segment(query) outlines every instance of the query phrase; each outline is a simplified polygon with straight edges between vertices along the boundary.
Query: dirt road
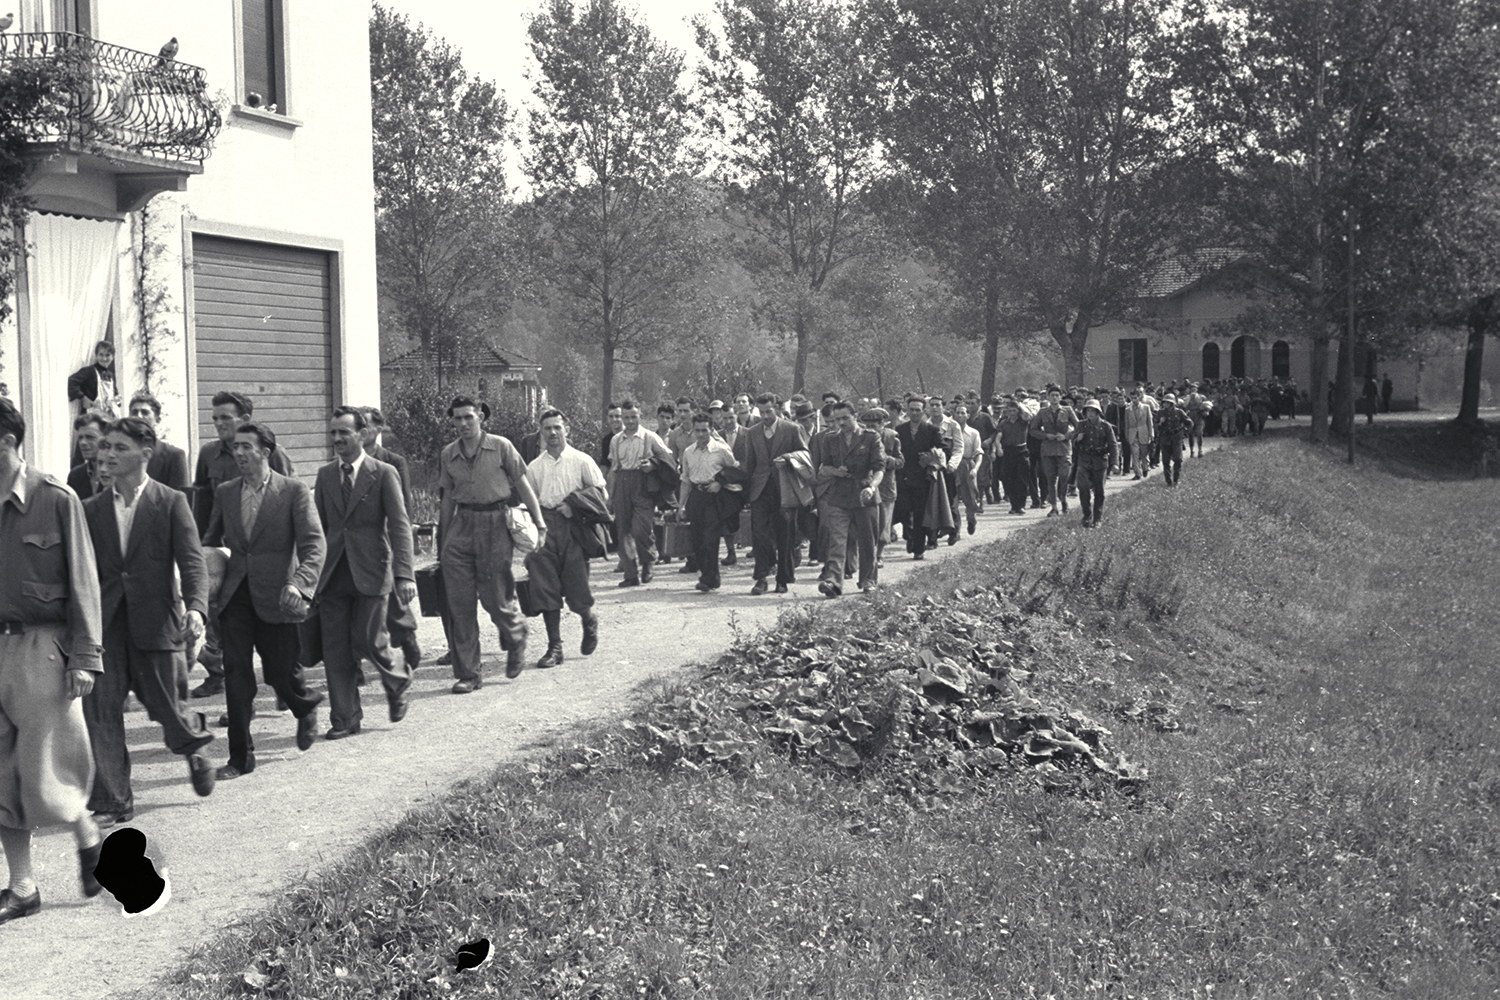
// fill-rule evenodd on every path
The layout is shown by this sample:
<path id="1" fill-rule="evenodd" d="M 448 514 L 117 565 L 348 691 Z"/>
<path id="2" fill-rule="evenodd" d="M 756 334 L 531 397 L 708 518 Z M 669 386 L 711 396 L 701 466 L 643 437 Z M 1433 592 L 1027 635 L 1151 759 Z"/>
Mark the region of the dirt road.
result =
<path id="1" fill-rule="evenodd" d="M 109 895 L 86 901 L 79 892 L 72 835 L 53 829 L 36 838 L 35 869 L 44 905 L 41 914 L 1 927 L 0 997 L 33 1000 L 91 1000 L 145 988 L 161 973 L 183 961 L 193 945 L 261 908 L 295 882 L 414 807 L 442 795 L 454 783 L 555 743 L 579 722 L 603 718 L 628 707 L 632 690 L 650 677 L 670 677 L 687 665 L 712 659 L 728 645 L 730 616 L 745 631 L 772 624 L 782 610 L 804 601 L 825 601 L 816 591 L 816 570 L 803 568 L 789 595 L 753 597 L 747 558 L 725 572 L 722 592 L 704 597 L 692 590 L 697 577 L 677 574 L 678 563 L 661 567 L 655 582 L 639 589 L 616 589 L 611 564 L 596 561 L 594 579 L 602 627 L 599 650 L 587 659 L 576 654 L 581 633 L 576 615 L 563 618 L 568 661 L 551 671 L 529 669 L 516 681 L 505 680 L 496 634 L 486 625 L 487 683 L 474 695 L 452 696 L 450 669 L 424 664 L 416 676 L 411 712 L 400 725 L 389 725 L 377 679 L 365 689 L 365 731 L 333 744 L 320 738 L 327 725 L 326 703 L 319 710 L 319 739 L 305 755 L 294 748 L 294 718 L 275 713 L 272 692 L 262 686 L 253 727 L 259 761 L 255 773 L 222 785 L 206 800 L 193 796 L 183 762 L 160 746 L 160 731 L 133 702 L 127 721 L 137 812 L 132 825 L 147 835 L 150 855 L 171 880 L 172 900 L 161 913 L 127 920 Z M 1039 522 L 1042 511 L 1012 518 L 1002 507 L 980 516 L 978 532 L 954 547 L 942 546 L 920 564 L 893 546 L 881 581 L 896 584 L 912 570 Z M 423 648 L 437 654 L 444 646 L 437 619 L 422 620 Z M 545 649 L 545 632 L 536 618 L 529 655 L 533 662 Z M 220 765 L 228 752 L 222 729 L 207 752 Z M 215 720 L 225 705 L 221 697 L 193 704 Z M 1128 477 L 1109 480 L 1110 494 L 1133 484 Z M 1147 488 L 1164 488 L 1160 475 L 1152 475 Z M 321 690 L 321 668 L 308 677 Z"/>

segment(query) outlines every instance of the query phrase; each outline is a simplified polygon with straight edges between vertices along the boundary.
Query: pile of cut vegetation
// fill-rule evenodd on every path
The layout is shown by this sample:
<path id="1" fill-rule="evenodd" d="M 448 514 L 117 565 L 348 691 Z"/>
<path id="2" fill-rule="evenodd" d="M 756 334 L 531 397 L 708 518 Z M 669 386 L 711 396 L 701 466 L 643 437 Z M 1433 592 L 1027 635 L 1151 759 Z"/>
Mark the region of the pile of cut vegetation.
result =
<path id="1" fill-rule="evenodd" d="M 1084 644 L 1065 618 L 1022 611 L 1001 589 L 957 590 L 949 600 L 924 599 L 904 606 L 894 594 L 845 617 L 806 611 L 786 615 L 775 629 L 739 641 L 711 672 L 699 692 L 659 701 L 626 727 L 647 759 L 683 768 L 744 767 L 760 747 L 772 747 L 797 761 L 859 777 L 878 777 L 908 791 L 951 792 L 1002 773 L 1032 773 L 1049 788 L 1065 789 L 1103 781 L 1130 792 L 1144 784 L 1147 770 L 1108 747 L 1109 731 L 1077 710 L 1035 697 L 1039 687 L 1066 688 L 1057 672 L 1078 669 L 1083 657 L 1069 655 Z"/>

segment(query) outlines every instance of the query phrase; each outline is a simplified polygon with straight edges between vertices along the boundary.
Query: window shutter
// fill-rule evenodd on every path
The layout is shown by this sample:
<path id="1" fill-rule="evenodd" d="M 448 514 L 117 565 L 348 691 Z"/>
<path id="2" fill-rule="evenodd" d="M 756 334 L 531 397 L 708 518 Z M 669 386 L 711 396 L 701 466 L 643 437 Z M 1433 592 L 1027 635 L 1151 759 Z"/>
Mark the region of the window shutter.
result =
<path id="1" fill-rule="evenodd" d="M 260 93 L 266 105 L 281 103 L 281 96 L 277 91 L 277 65 L 276 34 L 274 20 L 278 0 L 241 0 L 244 80 L 245 91 Z"/>

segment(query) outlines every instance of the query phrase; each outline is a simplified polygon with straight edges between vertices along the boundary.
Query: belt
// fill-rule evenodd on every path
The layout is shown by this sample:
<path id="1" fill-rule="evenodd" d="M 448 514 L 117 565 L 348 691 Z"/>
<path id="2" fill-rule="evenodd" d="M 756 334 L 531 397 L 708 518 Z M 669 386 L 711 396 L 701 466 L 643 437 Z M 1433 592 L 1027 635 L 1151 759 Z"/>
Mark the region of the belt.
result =
<path id="1" fill-rule="evenodd" d="M 690 483 L 691 488 L 699 491 L 708 492 L 708 487 L 713 484 L 712 483 Z"/>
<path id="2" fill-rule="evenodd" d="M 0 622 L 0 635 L 16 635 L 23 634 L 26 630 L 26 626 L 24 622 Z"/>
<path id="3" fill-rule="evenodd" d="M 507 505 L 505 501 L 495 501 L 487 503 L 457 503 L 456 505 L 460 510 L 479 511 L 494 511 L 503 509 Z"/>

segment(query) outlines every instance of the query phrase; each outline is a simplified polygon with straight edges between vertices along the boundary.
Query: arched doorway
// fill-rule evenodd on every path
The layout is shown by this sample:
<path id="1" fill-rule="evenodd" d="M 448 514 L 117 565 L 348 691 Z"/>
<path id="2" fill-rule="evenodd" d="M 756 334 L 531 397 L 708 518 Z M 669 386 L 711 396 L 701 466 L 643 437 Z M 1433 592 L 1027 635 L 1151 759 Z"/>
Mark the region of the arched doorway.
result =
<path id="1" fill-rule="evenodd" d="M 1246 335 L 1235 339 L 1231 346 L 1231 376 L 1237 378 L 1260 378 L 1260 345 L 1256 338 Z"/>
<path id="2" fill-rule="evenodd" d="M 1272 377 L 1283 379 L 1290 378 L 1290 362 L 1289 358 L 1290 348 L 1287 342 L 1278 340 L 1273 345 L 1271 355 Z"/>
<path id="3" fill-rule="evenodd" d="M 1201 377 L 1205 379 L 1220 379 L 1220 348 L 1215 342 L 1207 342 L 1202 349 L 1202 368 Z"/>

